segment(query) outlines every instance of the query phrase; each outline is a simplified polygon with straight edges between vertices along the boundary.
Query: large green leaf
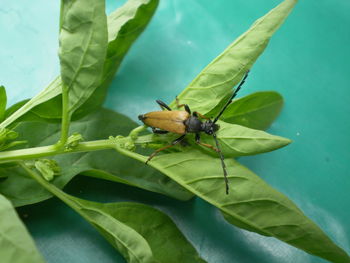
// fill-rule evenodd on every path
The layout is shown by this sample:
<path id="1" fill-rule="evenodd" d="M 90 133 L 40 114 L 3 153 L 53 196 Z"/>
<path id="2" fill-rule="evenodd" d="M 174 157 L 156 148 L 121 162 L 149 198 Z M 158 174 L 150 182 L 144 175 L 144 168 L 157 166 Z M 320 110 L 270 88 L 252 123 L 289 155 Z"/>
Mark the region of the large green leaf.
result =
<path id="1" fill-rule="evenodd" d="M 285 196 L 271 187 L 249 170 L 232 159 L 225 159 L 228 172 L 230 191 L 229 195 L 225 195 L 225 187 L 220 159 L 206 155 L 199 151 L 192 148 L 184 152 L 164 154 L 156 157 L 150 161 L 149 165 L 160 171 L 190 191 L 218 208 L 225 214 L 225 218 L 231 223 L 241 228 L 264 235 L 274 237 L 314 255 L 324 258 L 333 262 L 340 263 L 350 262 L 350 258 L 343 250 L 333 243 L 317 225 L 305 216 L 297 206 Z M 143 162 L 147 161 L 147 157 L 124 149 L 120 147 L 115 147 L 119 152 Z"/>
<path id="2" fill-rule="evenodd" d="M 95 109 L 102 104 L 107 93 L 107 89 L 121 62 L 129 49 L 148 24 L 153 15 L 159 0 L 129 0 L 120 8 L 108 16 L 108 44 L 107 55 L 104 63 L 103 76 L 100 85 L 86 102 L 77 110 L 73 119 L 87 114 Z M 62 81 L 58 76 L 49 86 L 36 96 L 29 101 L 25 103 L 23 107 L 19 108 L 7 118 L 4 122 L 0 124 L 0 127 L 5 127 L 16 121 L 26 121 L 41 120 L 60 119 L 62 115 L 61 106 L 61 97 Z"/>
<path id="3" fill-rule="evenodd" d="M 298 0 L 286 0 L 279 5 L 267 14 L 256 21 L 247 32 L 243 34 L 229 46 L 216 58 L 207 66 L 203 70 L 178 97 L 182 103 L 188 104 L 192 109 L 204 114 L 210 113 L 211 114 L 215 113 L 224 98 L 228 98 L 229 94 L 232 94 L 232 87 L 238 83 L 246 72 L 251 68 L 253 64 L 266 47 L 271 37 L 282 24 Z M 170 106 L 175 107 L 175 101 Z"/>
<path id="4" fill-rule="evenodd" d="M 198 262 L 202 263 L 206 262 L 200 258 L 193 246 L 189 243 L 169 217 L 165 214 L 158 210 L 146 205 L 134 203 L 108 203 L 103 205 L 99 204 L 100 208 L 107 212 L 115 218 L 134 229 L 146 239 L 152 250 L 154 256 L 159 262 L 174 263 L 182 262 L 183 263 L 194 263 Z"/>
<path id="5" fill-rule="evenodd" d="M 170 218 L 161 212 L 151 207 L 135 203 L 110 203 L 104 204 L 80 199 L 67 194 L 45 180 L 36 172 L 21 164 L 22 168 L 40 185 L 45 189 L 60 199 L 72 208 L 97 229 L 125 258 L 130 263 L 169 263 L 186 262 L 191 263 L 195 262 L 202 263 L 206 262 L 201 259 L 196 251 L 177 228 Z"/>
<path id="6" fill-rule="evenodd" d="M 19 218 L 17 214 L 9 201 L 5 197 L 0 194 L 0 258 L 2 263 L 40 263 L 44 262 L 27 230 Z"/>
<path id="7" fill-rule="evenodd" d="M 186 200 L 192 197 L 192 194 L 167 177 L 151 168 L 134 160 L 118 154 L 113 150 L 103 150 L 105 151 L 66 154 L 52 157 L 59 163 L 61 170 L 61 175 L 54 178 L 53 183 L 60 188 L 67 184 L 75 175 L 82 173 L 99 178 L 128 184 L 139 187 L 143 189 L 168 195 L 181 200 Z M 71 123 L 71 133 L 76 132 L 81 133 L 86 140 L 106 139 L 111 135 L 127 135 L 137 125 L 128 118 L 109 110 L 102 109 L 77 121 Z M 46 191 L 45 191 L 31 179 L 24 175 L 22 170 L 15 166 L 0 168 L 0 173 L 9 178 L 0 182 L 0 191 L 13 202 L 15 206 L 19 206 L 39 202 L 52 196 Z M 15 130 L 21 135 L 18 139 L 28 141 L 28 147 L 32 147 L 49 145 L 54 143 L 58 140 L 60 133 L 60 124 L 53 123 L 33 122 L 23 122 L 18 125 Z"/>
<path id="8" fill-rule="evenodd" d="M 104 204 L 96 203 L 72 197 L 68 195 L 64 195 L 66 199 L 69 199 L 68 204 L 72 202 L 75 204 L 69 205 L 76 210 L 81 215 L 101 233 L 111 245 L 119 251 L 129 263 L 155 263 L 156 261 L 153 256 L 151 248 L 146 239 L 142 235 L 126 224 L 121 222 L 115 217 L 111 215 L 109 210 L 104 208 Z"/>
<path id="9" fill-rule="evenodd" d="M 106 59 L 104 65 L 102 80 L 99 87 L 77 112 L 78 115 L 83 115 L 93 110 L 102 105 L 107 94 L 108 88 L 124 57 L 134 42 L 147 26 L 151 19 L 157 7 L 159 0 L 129 0 L 121 7 L 108 16 L 108 42 L 109 40 Z"/>
<path id="10" fill-rule="evenodd" d="M 273 122 L 279 114 L 282 108 L 283 104 L 283 100 L 282 96 L 278 93 L 273 91 L 264 91 L 262 92 L 256 92 L 236 100 L 231 104 L 228 107 L 221 117 L 225 122 L 237 124 L 254 129 L 262 130 L 266 130 Z"/>
<path id="11" fill-rule="evenodd" d="M 69 94 L 68 110 L 71 114 L 84 103 L 91 95 L 100 83 L 103 71 L 104 59 L 106 55 L 108 42 L 107 21 L 105 10 L 105 4 L 104 0 L 62 0 L 60 33 L 59 40 L 60 44 L 59 51 L 59 55 L 61 67 L 61 78 L 63 83 L 63 87 L 66 87 Z"/>
<path id="12" fill-rule="evenodd" d="M 64 202 L 78 213 L 93 226 L 127 259 L 129 263 L 156 263 L 153 257 L 151 249 L 146 240 L 138 233 L 134 230 L 116 219 L 103 209 L 103 204 L 96 203 L 76 198 L 67 194 L 48 182 L 35 171 L 26 166 L 25 164 L 21 163 L 20 165 L 23 171 L 31 177 L 31 179 L 43 189 L 50 192 Z"/>

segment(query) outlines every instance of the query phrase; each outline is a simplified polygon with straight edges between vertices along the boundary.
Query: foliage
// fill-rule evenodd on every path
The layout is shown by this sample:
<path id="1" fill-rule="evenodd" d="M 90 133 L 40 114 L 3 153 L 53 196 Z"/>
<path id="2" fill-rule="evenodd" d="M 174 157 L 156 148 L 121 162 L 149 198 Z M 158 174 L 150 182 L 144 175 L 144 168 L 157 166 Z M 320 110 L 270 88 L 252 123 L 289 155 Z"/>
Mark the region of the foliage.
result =
<path id="1" fill-rule="evenodd" d="M 144 164 L 153 148 L 168 145 L 175 135 L 140 134 L 145 130 L 123 115 L 101 108 L 108 86 L 127 51 L 149 22 L 158 4 L 158 0 L 131 0 L 107 18 L 103 0 L 61 0 L 59 59 L 62 73 L 45 89 L 31 100 L 17 103 L 6 110 L 7 102 L 5 88 L 0 86 L 0 212 L 7 217 L 0 216 L 2 243 L 9 248 L 0 252 L 4 262 L 11 262 L 14 253 L 28 262 L 43 262 L 4 195 L 17 207 L 40 202 L 52 196 L 56 196 L 79 214 L 94 227 L 131 263 L 156 262 L 205 262 L 168 216 L 152 207 L 135 203 L 110 203 L 106 204 L 83 200 L 67 194 L 61 190 L 77 173 L 137 187 L 184 201 L 197 196 L 218 208 L 228 222 L 246 230 L 273 237 L 305 251 L 333 262 L 350 262 L 349 256 L 340 248 L 288 198 L 268 185 L 260 178 L 233 158 L 276 150 L 289 144 L 289 139 L 269 134 L 265 131 L 278 115 L 283 104 L 283 98 L 276 92 L 258 92 L 236 100 L 227 108 L 219 122 L 218 140 L 225 158 L 231 192 L 226 196 L 220 160 L 215 152 L 194 143 L 190 134 L 187 147 L 174 147 L 151 160 L 148 167 Z M 296 0 L 286 0 L 254 23 L 251 28 L 230 45 L 199 74 L 179 96 L 182 103 L 188 103 L 193 109 L 209 116 L 215 116 L 235 90 L 231 88 L 238 83 L 264 50 L 273 34 L 282 24 L 296 3 Z M 215 145 L 213 137 L 203 136 L 203 143 Z M 25 141 L 27 148 L 19 148 Z"/>

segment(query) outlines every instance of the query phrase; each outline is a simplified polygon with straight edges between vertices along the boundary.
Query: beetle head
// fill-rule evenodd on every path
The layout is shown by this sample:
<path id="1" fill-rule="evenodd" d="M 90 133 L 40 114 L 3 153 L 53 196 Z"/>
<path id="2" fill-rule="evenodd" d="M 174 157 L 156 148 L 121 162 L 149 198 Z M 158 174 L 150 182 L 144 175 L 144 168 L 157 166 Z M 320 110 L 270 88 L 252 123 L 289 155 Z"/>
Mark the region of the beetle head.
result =
<path id="1" fill-rule="evenodd" d="M 219 128 L 219 125 L 218 125 L 214 123 L 210 120 L 207 121 L 202 124 L 202 129 L 205 133 L 209 135 L 213 135 L 215 131 L 216 132 Z"/>

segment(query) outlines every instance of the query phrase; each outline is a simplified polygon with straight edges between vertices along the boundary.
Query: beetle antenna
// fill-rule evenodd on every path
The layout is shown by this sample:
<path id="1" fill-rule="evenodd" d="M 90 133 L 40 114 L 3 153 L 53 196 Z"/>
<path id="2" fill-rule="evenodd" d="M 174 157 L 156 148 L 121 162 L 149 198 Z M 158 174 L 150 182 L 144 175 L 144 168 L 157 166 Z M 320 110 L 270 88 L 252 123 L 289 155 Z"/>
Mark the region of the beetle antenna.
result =
<path id="1" fill-rule="evenodd" d="M 220 112 L 214 120 L 213 123 L 216 123 L 219 118 L 223 113 L 235 97 L 242 86 L 245 82 L 245 81 L 248 76 L 249 70 L 248 70 L 238 86 L 235 90 L 232 96 L 231 97 Z"/>
<path id="2" fill-rule="evenodd" d="M 214 141 L 215 139 L 216 146 L 219 151 L 218 151 L 220 158 L 223 170 L 225 182 L 226 190 L 226 194 L 229 194 L 229 186 L 228 182 L 226 166 L 224 161 L 224 157 L 220 148 L 218 140 L 215 133 L 213 133 Z"/>

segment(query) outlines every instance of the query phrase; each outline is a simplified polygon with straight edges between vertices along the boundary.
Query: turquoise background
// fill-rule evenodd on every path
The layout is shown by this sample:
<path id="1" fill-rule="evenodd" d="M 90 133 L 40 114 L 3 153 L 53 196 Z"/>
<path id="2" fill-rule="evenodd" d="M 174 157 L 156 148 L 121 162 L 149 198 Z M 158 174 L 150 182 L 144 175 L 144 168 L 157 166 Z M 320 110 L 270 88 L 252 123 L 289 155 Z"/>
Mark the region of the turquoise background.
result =
<path id="1" fill-rule="evenodd" d="M 342 0 L 301 0 L 286 22 L 273 38 L 267 49 L 254 66 L 240 96 L 257 91 L 274 90 L 282 93 L 286 103 L 281 115 L 268 132 L 290 138 L 294 142 L 286 148 L 270 153 L 239 159 L 247 166 L 274 187 L 288 196 L 338 244 L 350 254 L 350 176 L 349 168 L 350 158 L 350 74 L 349 70 L 350 52 L 350 1 Z M 151 24 L 131 49 L 111 86 L 106 106 L 126 114 L 136 121 L 137 114 L 157 109 L 154 99 L 160 99 L 169 102 L 216 56 L 231 42 L 248 28 L 250 24 L 280 2 L 273 0 L 216 0 L 162 0 Z M 325 262 L 272 238 L 268 238 L 233 227 L 224 221 L 216 209 L 198 199 L 184 203 L 156 194 L 114 183 L 88 178 L 77 177 L 65 188 L 68 192 L 84 198 L 106 202 L 123 200 L 140 201 L 153 205 L 169 214 L 186 236 L 209 263 L 263 262 L 276 263 L 314 263 Z M 10 0 L 1 0 L 0 13 L 0 82 L 7 87 L 10 103 L 34 96 L 58 74 L 57 42 L 59 1 L 35 0 L 14 1 Z M 42 253 L 48 262 L 125 262 L 122 258 L 95 230 L 76 214 L 56 199 L 18 209 Z M 108 13 L 125 1 L 107 1 Z"/>

